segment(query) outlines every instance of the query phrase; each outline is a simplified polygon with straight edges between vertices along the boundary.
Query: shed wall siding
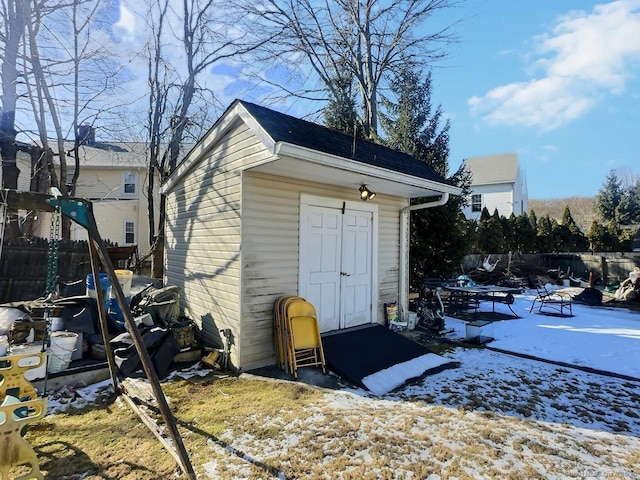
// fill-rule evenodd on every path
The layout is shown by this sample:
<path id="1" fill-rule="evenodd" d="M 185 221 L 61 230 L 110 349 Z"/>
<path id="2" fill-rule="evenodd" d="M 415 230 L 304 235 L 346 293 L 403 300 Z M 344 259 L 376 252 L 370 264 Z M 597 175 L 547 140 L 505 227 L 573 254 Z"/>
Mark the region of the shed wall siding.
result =
<path id="1" fill-rule="evenodd" d="M 178 285 L 181 289 L 181 306 L 184 314 L 195 321 L 201 329 L 203 341 L 210 345 L 222 346 L 219 329 L 231 328 L 235 343 L 231 349 L 231 362 L 237 366 L 242 355 L 242 345 L 240 341 L 240 281 L 241 205 L 241 169 L 254 163 L 262 161 L 271 155 L 244 124 L 232 129 L 218 142 L 168 195 L 167 201 L 166 256 L 166 281 L 168 285 Z"/>
<path id="2" fill-rule="evenodd" d="M 273 323 L 273 304 L 280 295 L 294 295 L 298 293 L 299 207 L 301 193 L 359 202 L 357 188 L 351 190 L 246 171 L 243 176 L 242 271 L 241 312 L 241 335 L 242 366 L 246 369 L 275 363 Z M 378 195 L 375 202 L 379 207 L 378 293 L 379 297 L 378 320 L 383 321 L 382 303 L 397 299 L 398 292 L 399 224 L 399 210 L 407 203 L 404 199 Z"/>

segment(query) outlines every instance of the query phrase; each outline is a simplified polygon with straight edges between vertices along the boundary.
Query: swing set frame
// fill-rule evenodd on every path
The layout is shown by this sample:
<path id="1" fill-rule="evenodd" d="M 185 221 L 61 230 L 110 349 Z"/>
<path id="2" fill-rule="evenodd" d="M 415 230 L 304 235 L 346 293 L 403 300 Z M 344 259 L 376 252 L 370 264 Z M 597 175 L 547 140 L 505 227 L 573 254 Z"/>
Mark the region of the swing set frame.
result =
<path id="1" fill-rule="evenodd" d="M 145 346 L 117 277 L 105 243 L 99 235 L 91 201 L 85 199 L 68 197 L 60 197 L 34 192 L 26 192 L 1 188 L 0 194 L 6 208 L 13 210 L 30 210 L 54 213 L 58 210 L 63 215 L 86 229 L 88 235 L 91 266 L 93 277 L 97 278 L 100 271 L 100 264 L 107 274 L 112 288 L 112 293 L 116 298 L 123 313 L 124 321 L 131 336 L 146 376 L 169 434 L 170 440 L 164 437 L 156 422 L 138 406 L 118 379 L 114 354 L 107 335 L 107 318 L 103 306 L 102 289 L 96 289 L 99 318 L 111 380 L 116 395 L 121 395 L 174 458 L 185 475 L 191 480 L 197 478 L 165 396 L 162 390 L 159 379 Z"/>

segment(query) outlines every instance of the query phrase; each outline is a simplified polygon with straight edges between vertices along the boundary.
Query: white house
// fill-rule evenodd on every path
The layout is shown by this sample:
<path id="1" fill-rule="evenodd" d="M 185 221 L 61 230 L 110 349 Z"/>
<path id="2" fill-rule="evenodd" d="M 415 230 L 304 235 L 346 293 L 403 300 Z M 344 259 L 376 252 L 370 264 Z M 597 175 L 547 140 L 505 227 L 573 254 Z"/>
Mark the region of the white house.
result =
<path id="1" fill-rule="evenodd" d="M 80 171 L 75 196 L 92 201 L 94 213 L 101 237 L 122 246 L 136 244 L 141 253 L 149 250 L 148 219 L 148 167 L 144 144 L 135 142 L 125 143 L 104 143 L 91 140 L 79 149 L 79 159 Z M 20 170 L 18 181 L 18 190 L 29 191 L 32 172 L 31 161 L 28 155 L 23 152 L 18 152 L 17 165 Z M 32 236 L 49 237 L 50 221 L 48 214 L 41 214 L 33 225 Z M 71 240 L 87 240 L 86 230 L 72 222 L 71 227 Z M 74 173 L 75 161 L 71 156 L 67 156 L 67 183 L 70 183 Z M 72 152 L 73 142 L 65 142 L 66 152 Z M 30 215 L 35 218 L 36 212 L 20 212 L 23 217 Z M 60 166 L 57 155 L 54 159 L 55 166 Z M 158 200 L 156 195 L 154 201 L 157 209 Z M 156 178 L 156 186 L 161 182 Z"/>
<path id="2" fill-rule="evenodd" d="M 92 201 L 94 214 L 101 237 L 122 246 L 126 245 L 137 244 L 140 252 L 147 252 L 150 246 L 149 235 L 147 191 L 148 181 L 148 167 L 144 144 L 132 142 L 111 144 L 92 143 L 80 147 L 80 173 L 76 187 L 75 197 L 84 198 Z M 82 227 L 72 224 L 72 239 L 87 240 L 86 231 Z M 67 160 L 68 168 L 67 177 L 69 183 L 73 175 L 73 161 Z"/>
<path id="3" fill-rule="evenodd" d="M 517 216 L 528 211 L 528 194 L 526 180 L 524 173 L 520 167 L 517 154 L 513 153 L 501 154 L 468 158 L 465 163 L 466 167 L 472 174 L 471 193 L 468 204 L 463 211 L 467 219 L 478 219 L 485 206 L 491 215 L 497 209 L 499 214 L 508 217 L 513 213 Z"/>
<path id="4" fill-rule="evenodd" d="M 445 203 L 450 195 L 460 194 L 460 189 L 449 184 L 425 164 L 408 155 L 237 99 L 197 144 L 162 188 L 167 195 L 166 263 L 165 284 L 180 286 L 183 313 L 198 324 L 204 342 L 220 345 L 219 330 L 230 329 L 234 338 L 231 360 L 235 366 L 247 369 L 275 363 L 273 305 L 279 296 L 294 294 L 305 298 L 316 306 L 321 332 L 384 321 L 383 302 L 399 300 L 406 310 L 408 294 L 408 236 L 409 198 L 434 197 L 434 201 L 411 209 L 434 207 Z"/>

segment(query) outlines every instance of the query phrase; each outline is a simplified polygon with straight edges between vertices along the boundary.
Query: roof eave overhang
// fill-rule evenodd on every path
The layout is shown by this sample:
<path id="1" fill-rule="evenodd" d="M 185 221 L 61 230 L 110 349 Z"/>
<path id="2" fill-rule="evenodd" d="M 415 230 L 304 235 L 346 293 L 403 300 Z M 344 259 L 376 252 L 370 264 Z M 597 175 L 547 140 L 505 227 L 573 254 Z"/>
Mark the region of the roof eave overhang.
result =
<path id="1" fill-rule="evenodd" d="M 274 142 L 260 124 L 240 103 L 236 103 L 217 121 L 203 138 L 185 157 L 174 173 L 161 187 L 161 193 L 169 193 L 198 163 L 199 159 L 203 158 L 238 121 L 244 122 L 273 155 L 258 165 L 252 163 L 251 170 L 294 178 L 310 180 L 309 173 L 314 174 L 309 169 L 317 171 L 329 169 L 333 172 L 331 176 L 331 183 L 339 183 L 345 187 L 351 187 L 365 183 L 370 184 L 374 181 L 378 181 L 374 188 L 377 188 L 377 193 L 383 193 L 411 198 L 440 195 L 447 193 L 451 195 L 461 195 L 462 191 L 457 187 L 431 180 L 366 164 L 286 142 Z M 303 172 L 296 175 L 290 166 L 302 162 L 297 169 Z M 342 175 L 336 175 L 335 171 L 340 171 Z"/>
<path id="2" fill-rule="evenodd" d="M 236 101 L 225 114 L 221 116 L 199 142 L 197 142 L 184 158 L 170 177 L 165 181 L 161 187 L 161 192 L 165 194 L 169 192 L 198 164 L 199 160 L 203 158 L 205 154 L 214 148 L 224 136 L 224 135 L 241 121 L 248 125 L 251 130 L 266 147 L 272 152 L 275 147 L 275 143 L 259 123 L 246 109 L 240 102 Z"/>
<path id="3" fill-rule="evenodd" d="M 451 185 L 375 166 L 328 154 L 304 147 L 284 142 L 279 142 L 275 145 L 274 156 L 271 162 L 278 161 L 278 159 L 291 158 L 317 166 L 348 172 L 353 177 L 362 178 L 355 183 L 370 183 L 375 180 L 383 181 L 377 186 L 376 193 L 396 194 L 397 189 L 392 187 L 392 185 L 409 187 L 405 191 L 415 193 L 408 195 L 402 195 L 408 198 L 414 198 L 447 193 L 451 195 L 461 195 L 463 189 Z M 389 191 L 385 191 L 385 186 L 389 187 Z"/>

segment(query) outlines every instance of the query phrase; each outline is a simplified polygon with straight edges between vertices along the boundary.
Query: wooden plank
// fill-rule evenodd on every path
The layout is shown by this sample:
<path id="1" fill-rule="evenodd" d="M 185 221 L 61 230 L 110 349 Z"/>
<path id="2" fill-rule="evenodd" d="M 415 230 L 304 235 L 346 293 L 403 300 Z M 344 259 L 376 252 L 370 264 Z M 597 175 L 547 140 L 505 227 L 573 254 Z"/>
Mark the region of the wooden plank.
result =
<path id="1" fill-rule="evenodd" d="M 186 450 L 183 443 L 161 387 L 159 379 L 152 363 L 125 297 L 104 243 L 98 234 L 93 214 L 91 210 L 86 212 L 89 218 L 90 227 L 88 230 L 90 241 L 93 242 L 111 283 L 112 293 L 114 293 L 123 313 L 125 323 L 131 336 L 146 376 L 150 384 L 172 441 L 178 453 L 179 464 L 186 476 L 190 479 L 196 480 L 196 476 Z M 144 423 L 145 418 L 141 417 Z"/>
<path id="2" fill-rule="evenodd" d="M 122 397 L 126 400 L 129 405 L 165 448 L 178 464 L 182 466 L 182 458 L 171 439 L 164 436 L 162 432 L 163 430 L 152 417 L 149 416 L 146 411 L 139 406 L 128 394 L 123 393 Z M 196 478 L 194 473 L 194 475 L 188 478 Z"/>
<path id="3" fill-rule="evenodd" d="M 54 198 L 50 195 L 41 193 L 6 189 L 2 189 L 0 192 L 0 200 L 5 201 L 11 209 L 20 210 L 24 210 L 47 211 L 51 212 L 55 209 L 47 203 L 47 199 Z"/>
<path id="4" fill-rule="evenodd" d="M 157 402 L 153 394 L 153 391 L 149 383 L 148 383 L 142 379 L 132 378 L 127 378 L 122 380 L 122 387 L 129 397 L 136 400 L 154 410 L 158 411 L 159 409 Z"/>

